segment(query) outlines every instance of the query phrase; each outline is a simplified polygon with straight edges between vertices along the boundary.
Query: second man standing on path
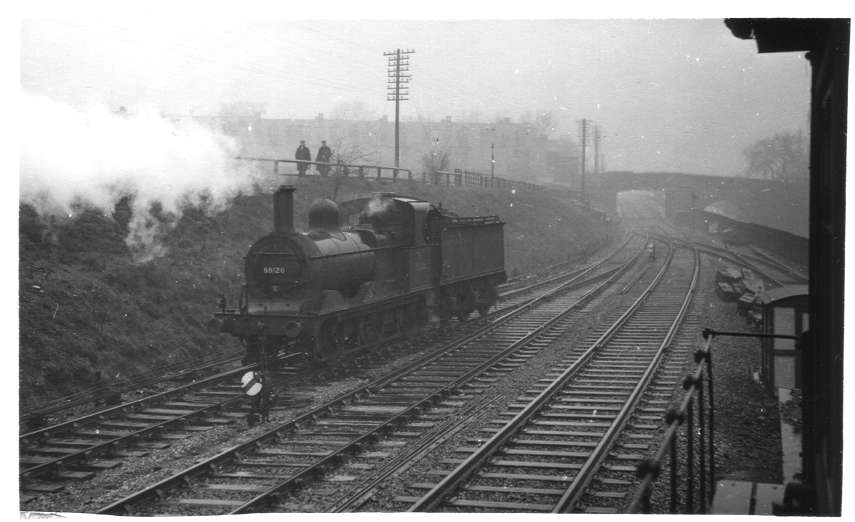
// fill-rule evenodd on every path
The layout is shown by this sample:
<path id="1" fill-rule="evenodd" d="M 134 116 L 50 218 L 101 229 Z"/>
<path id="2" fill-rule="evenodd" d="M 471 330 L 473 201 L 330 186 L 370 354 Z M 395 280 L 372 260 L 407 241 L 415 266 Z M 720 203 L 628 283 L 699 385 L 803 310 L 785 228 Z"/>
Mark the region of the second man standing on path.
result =
<path id="1" fill-rule="evenodd" d="M 300 144 L 295 153 L 295 159 L 298 160 L 311 161 L 311 153 L 309 148 L 305 146 L 305 141 L 301 139 Z M 298 174 L 301 176 L 304 176 L 307 168 L 308 168 L 308 164 L 302 161 L 297 163 Z"/>
<path id="2" fill-rule="evenodd" d="M 316 159 L 316 162 L 329 163 L 332 155 L 331 149 L 327 146 L 326 141 L 322 141 L 322 144 L 318 151 Z M 318 165 L 318 170 L 322 176 L 327 176 L 331 167 L 327 165 Z"/>

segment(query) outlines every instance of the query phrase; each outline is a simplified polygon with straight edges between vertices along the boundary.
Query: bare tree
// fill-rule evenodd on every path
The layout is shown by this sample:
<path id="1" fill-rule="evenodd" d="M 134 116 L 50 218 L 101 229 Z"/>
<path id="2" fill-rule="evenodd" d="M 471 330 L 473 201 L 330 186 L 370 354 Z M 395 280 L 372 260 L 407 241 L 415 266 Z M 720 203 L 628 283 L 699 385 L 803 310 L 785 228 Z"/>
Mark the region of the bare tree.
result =
<path id="1" fill-rule="evenodd" d="M 339 139 L 331 146 L 332 150 L 332 162 L 336 164 L 359 164 L 372 163 L 376 162 L 376 158 L 378 153 L 376 150 L 364 150 L 359 144 L 353 143 L 349 143 Z"/>
<path id="2" fill-rule="evenodd" d="M 743 150 L 749 165 L 745 172 L 748 177 L 760 178 L 781 181 L 789 183 L 802 183 L 808 180 L 808 166 L 809 162 L 806 137 L 801 132 L 797 133 L 778 133 L 771 137 L 761 139 Z"/>
<path id="3" fill-rule="evenodd" d="M 438 171 L 446 170 L 450 164 L 450 153 L 446 150 L 434 150 L 429 153 L 422 154 L 422 164 L 426 171 L 434 175 Z"/>
<path id="4" fill-rule="evenodd" d="M 339 139 L 331 145 L 332 153 L 331 162 L 333 165 L 333 193 L 330 199 L 335 202 L 342 180 L 346 177 L 356 173 L 352 171 L 354 165 L 376 163 L 377 151 L 365 151 L 357 143 L 348 143 Z"/>

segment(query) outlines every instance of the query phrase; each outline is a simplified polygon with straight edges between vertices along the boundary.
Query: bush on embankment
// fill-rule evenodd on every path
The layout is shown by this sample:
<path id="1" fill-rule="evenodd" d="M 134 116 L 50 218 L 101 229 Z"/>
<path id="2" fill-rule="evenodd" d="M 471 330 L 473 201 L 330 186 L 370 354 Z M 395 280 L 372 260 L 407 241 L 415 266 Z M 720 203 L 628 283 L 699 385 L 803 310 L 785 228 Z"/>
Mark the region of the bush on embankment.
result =
<path id="1" fill-rule="evenodd" d="M 20 205 L 19 240 L 20 393 L 22 406 L 90 387 L 95 381 L 112 382 L 184 361 L 188 363 L 239 352 L 238 342 L 229 336 L 208 334 L 205 325 L 214 309 L 217 294 L 223 293 L 233 302 L 243 281 L 243 256 L 252 242 L 272 229 L 272 185 L 257 193 L 238 196 L 227 210 L 211 215 L 190 207 L 162 239 L 167 254 L 144 263 L 135 263 L 123 240 L 127 233 L 128 207 L 120 205 L 112 216 L 84 208 L 69 220 L 51 223 L 25 204 Z M 605 227 L 598 219 L 550 192 L 514 194 L 507 190 L 433 186 L 406 182 L 390 184 L 347 179 L 336 189 L 332 179 L 308 178 L 297 180 L 295 219 L 298 229 L 305 227 L 306 212 L 312 200 L 337 193 L 338 201 L 379 191 L 393 191 L 439 203 L 462 216 L 498 214 L 505 222 L 506 267 L 509 275 L 531 271 L 561 261 L 586 256 L 605 242 Z"/>

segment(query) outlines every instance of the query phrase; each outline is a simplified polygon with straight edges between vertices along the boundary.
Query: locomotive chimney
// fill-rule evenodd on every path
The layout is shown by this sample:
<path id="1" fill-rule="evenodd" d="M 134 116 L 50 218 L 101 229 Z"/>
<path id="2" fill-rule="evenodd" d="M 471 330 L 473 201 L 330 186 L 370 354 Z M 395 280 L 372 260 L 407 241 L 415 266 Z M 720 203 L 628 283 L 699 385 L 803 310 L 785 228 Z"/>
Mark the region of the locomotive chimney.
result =
<path id="1" fill-rule="evenodd" d="M 289 185 L 281 185 L 274 194 L 274 229 L 276 233 L 294 233 L 294 211 L 293 194 L 296 187 Z"/>

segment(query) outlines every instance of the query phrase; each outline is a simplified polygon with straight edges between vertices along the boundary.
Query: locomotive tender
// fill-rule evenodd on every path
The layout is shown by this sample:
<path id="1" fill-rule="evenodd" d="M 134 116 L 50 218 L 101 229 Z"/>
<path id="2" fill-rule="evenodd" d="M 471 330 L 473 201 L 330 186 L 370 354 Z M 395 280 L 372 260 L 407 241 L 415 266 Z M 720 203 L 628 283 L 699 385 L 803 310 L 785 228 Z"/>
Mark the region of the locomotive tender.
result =
<path id="1" fill-rule="evenodd" d="M 344 202 L 340 206 L 329 200 L 316 200 L 309 209 L 309 232 L 299 233 L 294 230 L 292 186 L 282 186 L 274 193 L 274 231 L 254 242 L 245 258 L 245 281 L 237 308 L 227 310 L 224 300 L 215 316 L 220 331 L 239 337 L 246 348 L 245 363 L 267 360 L 282 353 L 305 353 L 315 360 L 329 360 L 348 350 L 362 348 L 393 337 L 409 334 L 431 319 L 445 321 L 454 316 L 464 321 L 475 309 L 483 316 L 496 302 L 498 285 L 506 281 L 504 266 L 503 222 L 496 216 L 461 218 L 423 200 L 384 193 Z"/>

